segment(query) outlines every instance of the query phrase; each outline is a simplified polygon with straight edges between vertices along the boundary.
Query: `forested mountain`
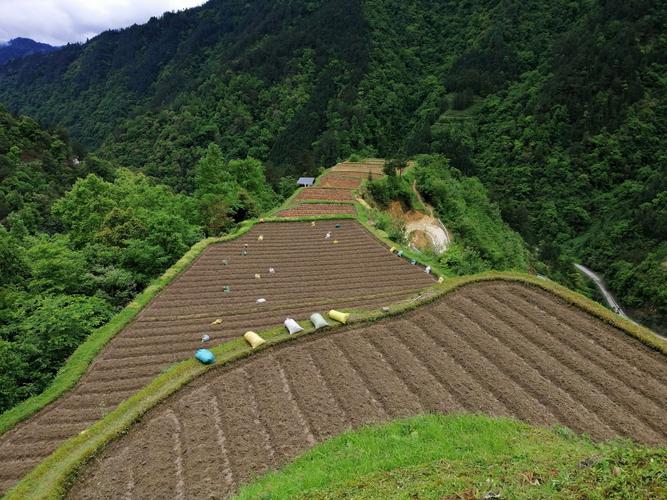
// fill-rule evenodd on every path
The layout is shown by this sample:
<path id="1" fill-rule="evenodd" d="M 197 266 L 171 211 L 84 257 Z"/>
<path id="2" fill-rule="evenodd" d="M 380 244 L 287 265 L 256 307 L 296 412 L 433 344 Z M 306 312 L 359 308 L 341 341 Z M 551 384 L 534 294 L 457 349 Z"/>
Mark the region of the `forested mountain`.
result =
<path id="1" fill-rule="evenodd" d="M 28 38 L 18 37 L 5 42 L 0 42 L 0 66 L 12 60 L 19 59 L 34 54 L 50 52 L 57 50 L 60 47 L 55 47 L 45 43 L 37 42 Z"/>
<path id="2" fill-rule="evenodd" d="M 212 0 L 203 6 L 119 31 L 106 32 L 83 45 L 70 45 L 57 52 L 16 61 L 0 67 L 0 102 L 13 110 L 29 114 L 44 123 L 61 126 L 100 157 L 149 175 L 179 192 L 192 193 L 196 190 L 195 165 L 214 142 L 225 159 L 252 156 L 267 163 L 273 181 L 286 174 L 312 172 L 352 153 L 386 156 L 398 154 L 440 153 L 465 174 L 478 176 L 500 207 L 503 217 L 524 236 L 555 277 L 570 285 L 576 280 L 571 264 L 576 259 L 602 273 L 623 303 L 655 327 L 667 324 L 667 212 L 666 164 L 667 4 L 653 0 L 535 0 L 467 1 L 413 0 L 267 1 Z"/>

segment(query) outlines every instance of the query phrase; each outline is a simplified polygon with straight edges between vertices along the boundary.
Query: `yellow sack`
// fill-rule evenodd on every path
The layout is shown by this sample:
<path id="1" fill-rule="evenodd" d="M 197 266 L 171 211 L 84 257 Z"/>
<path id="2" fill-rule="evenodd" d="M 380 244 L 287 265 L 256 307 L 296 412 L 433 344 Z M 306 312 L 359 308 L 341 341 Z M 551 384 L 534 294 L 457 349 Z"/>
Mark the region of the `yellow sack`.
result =
<path id="1" fill-rule="evenodd" d="M 264 238 L 263 235 L 259 235 L 258 237 L 258 241 L 263 241 Z"/>
<path id="2" fill-rule="evenodd" d="M 254 275 L 255 279 L 260 279 L 261 277 L 261 275 L 257 273 Z"/>
<path id="3" fill-rule="evenodd" d="M 443 283 L 444 281 L 444 276 L 443 278 L 442 276 L 438 278 L 438 283 Z"/>
<path id="4" fill-rule="evenodd" d="M 389 249 L 390 253 L 394 253 L 396 250 L 397 249 L 393 246 Z"/>
<path id="5" fill-rule="evenodd" d="M 327 315 L 332 319 L 344 324 L 348 321 L 350 314 L 334 310 L 330 310 Z"/>
<path id="6" fill-rule="evenodd" d="M 254 332 L 253 331 L 249 331 L 244 334 L 244 338 L 251 346 L 254 349 L 260 346 L 266 342 L 264 339 Z"/>

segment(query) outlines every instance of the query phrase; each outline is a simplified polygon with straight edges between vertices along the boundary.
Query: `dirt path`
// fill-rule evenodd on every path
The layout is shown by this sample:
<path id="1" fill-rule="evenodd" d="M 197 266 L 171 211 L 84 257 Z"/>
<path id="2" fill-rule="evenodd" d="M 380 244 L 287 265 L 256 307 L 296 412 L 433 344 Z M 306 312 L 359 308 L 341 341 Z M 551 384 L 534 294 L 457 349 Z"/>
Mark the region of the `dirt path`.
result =
<path id="1" fill-rule="evenodd" d="M 513 416 L 538 425 L 561 424 L 600 440 L 622 435 L 653 445 L 667 444 L 667 359 L 630 337 L 545 292 L 517 284 L 490 282 L 469 285 L 431 304 L 400 317 L 324 335 L 311 335 L 291 344 L 282 345 L 225 368 L 211 371 L 149 412 L 137 425 L 83 469 L 68 496 L 73 499 L 167 497 L 200 498 L 229 497 L 243 484 L 269 470 L 282 466 L 316 443 L 352 427 L 430 411 L 449 413 L 470 412 Z"/>
<path id="2" fill-rule="evenodd" d="M 251 329 L 260 330 L 280 325 L 286 317 L 305 318 L 315 311 L 323 312 L 333 307 L 374 307 L 410 298 L 419 290 L 434 283 L 433 278 L 390 253 L 357 222 L 350 220 L 318 222 L 314 225 L 294 222 L 260 224 L 237 240 L 210 246 L 185 273 L 180 276 L 145 308 L 136 320 L 120 333 L 106 346 L 74 389 L 30 419 L 0 437 L 0 494 L 8 488 L 66 439 L 82 431 L 148 383 L 168 365 L 192 356 L 201 345 L 201 336 L 208 333 L 214 346 Z M 219 326 L 210 325 L 218 317 L 223 321 Z M 266 298 L 266 304 L 256 304 L 257 298 Z M 331 239 L 324 238 L 327 232 L 331 233 Z M 245 248 L 248 255 L 240 255 Z"/>

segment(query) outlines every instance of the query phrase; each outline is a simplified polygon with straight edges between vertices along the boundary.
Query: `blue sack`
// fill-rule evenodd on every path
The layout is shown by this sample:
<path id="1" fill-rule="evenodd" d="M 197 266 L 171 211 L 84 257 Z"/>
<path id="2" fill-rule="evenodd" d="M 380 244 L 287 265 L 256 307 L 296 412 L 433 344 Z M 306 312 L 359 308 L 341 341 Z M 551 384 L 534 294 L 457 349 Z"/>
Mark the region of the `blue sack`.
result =
<path id="1" fill-rule="evenodd" d="M 195 354 L 195 358 L 204 364 L 211 364 L 215 362 L 215 356 L 210 350 L 206 349 L 198 349 Z"/>

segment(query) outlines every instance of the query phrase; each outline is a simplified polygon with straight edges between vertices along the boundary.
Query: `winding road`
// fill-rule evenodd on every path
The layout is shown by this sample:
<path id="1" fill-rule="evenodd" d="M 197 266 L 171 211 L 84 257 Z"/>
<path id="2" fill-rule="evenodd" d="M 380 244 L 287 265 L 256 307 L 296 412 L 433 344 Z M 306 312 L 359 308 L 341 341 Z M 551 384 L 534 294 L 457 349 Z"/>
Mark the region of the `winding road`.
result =
<path id="1" fill-rule="evenodd" d="M 631 320 L 627 314 L 623 310 L 611 293 L 604 284 L 604 282 L 600 276 L 588 268 L 580 264 L 574 263 L 575 268 L 591 279 L 596 285 L 602 294 L 609 307 L 616 313 L 625 318 Z"/>

